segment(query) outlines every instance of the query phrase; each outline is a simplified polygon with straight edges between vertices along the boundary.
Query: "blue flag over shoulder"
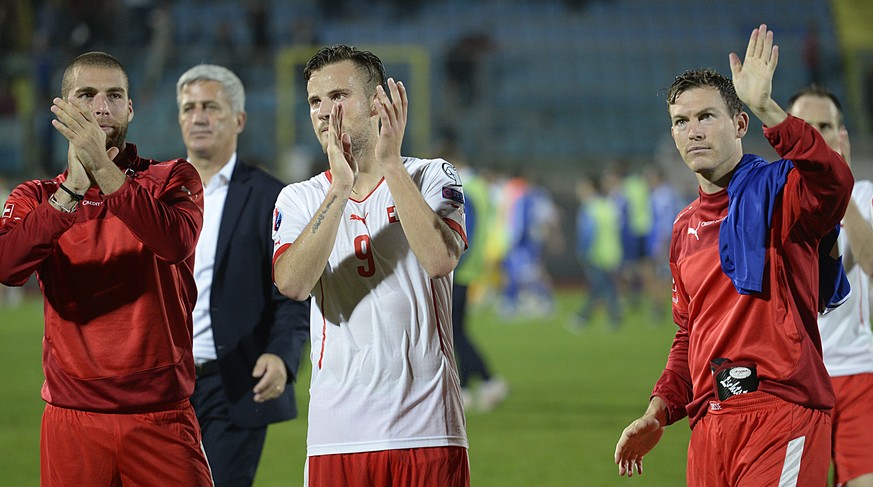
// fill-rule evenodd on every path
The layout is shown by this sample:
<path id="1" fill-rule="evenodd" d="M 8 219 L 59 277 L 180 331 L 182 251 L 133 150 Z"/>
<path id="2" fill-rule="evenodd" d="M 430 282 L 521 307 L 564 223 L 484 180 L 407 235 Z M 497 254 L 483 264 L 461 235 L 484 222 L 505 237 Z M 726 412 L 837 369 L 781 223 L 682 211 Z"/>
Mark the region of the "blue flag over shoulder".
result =
<path id="1" fill-rule="evenodd" d="M 770 163 L 757 155 L 745 154 L 737 166 L 727 189 L 729 199 L 728 214 L 720 226 L 719 247 L 722 269 L 731 280 L 740 294 L 761 293 L 766 251 L 766 241 L 772 221 L 773 207 L 786 182 L 788 174 L 794 168 L 793 161 L 783 159 Z M 844 302 L 851 290 L 840 257 L 834 259 L 831 255 L 831 250 L 837 239 L 839 232 L 839 225 L 822 238 L 819 245 L 819 312 L 834 308 Z"/>

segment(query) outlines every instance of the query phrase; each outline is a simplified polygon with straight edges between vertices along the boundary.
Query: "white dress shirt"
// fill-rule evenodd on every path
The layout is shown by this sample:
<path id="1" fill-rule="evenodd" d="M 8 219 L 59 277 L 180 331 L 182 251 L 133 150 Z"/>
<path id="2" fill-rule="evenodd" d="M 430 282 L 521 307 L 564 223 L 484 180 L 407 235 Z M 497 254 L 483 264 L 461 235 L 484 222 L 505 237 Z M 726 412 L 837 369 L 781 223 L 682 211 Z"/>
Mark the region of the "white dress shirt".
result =
<path id="1" fill-rule="evenodd" d="M 230 180 L 237 160 L 237 156 L 235 152 L 226 164 L 204 186 L 204 213 L 202 230 L 196 246 L 195 255 L 194 273 L 198 294 L 193 314 L 193 356 L 197 364 L 210 360 L 215 360 L 217 357 L 211 325 L 210 300 L 218 236 Z"/>

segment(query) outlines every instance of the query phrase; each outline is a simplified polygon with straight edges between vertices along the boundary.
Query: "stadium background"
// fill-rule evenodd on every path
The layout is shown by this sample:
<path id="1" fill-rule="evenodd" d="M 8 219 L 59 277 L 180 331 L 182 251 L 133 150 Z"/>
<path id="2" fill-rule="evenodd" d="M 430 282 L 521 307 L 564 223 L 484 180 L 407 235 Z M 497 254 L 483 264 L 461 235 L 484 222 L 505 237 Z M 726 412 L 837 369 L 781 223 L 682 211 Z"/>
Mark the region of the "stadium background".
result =
<path id="1" fill-rule="evenodd" d="M 685 190 L 694 191 L 694 180 L 678 158 L 669 135 L 663 95 L 674 76 L 689 68 L 710 67 L 729 74 L 727 52 L 743 50 L 751 28 L 764 21 L 776 32 L 781 60 L 773 87 L 779 101 L 816 78 L 843 99 L 859 173 L 873 174 L 870 162 L 873 103 L 873 33 L 866 24 L 873 16 L 873 4 L 862 0 L 772 0 L 741 8 L 722 1 L 674 2 L 663 0 L 449 0 L 437 2 L 382 0 L 220 0 L 58 0 L 44 1 L 4 0 L 0 20 L 0 172 L 10 184 L 26 178 L 57 174 L 62 167 L 67 146 L 50 124 L 50 99 L 58 94 L 62 67 L 76 54 L 98 48 L 116 55 L 129 70 L 135 113 L 128 137 L 150 157 L 166 159 L 185 155 L 176 119 L 175 79 L 190 66 L 202 62 L 224 64 L 238 72 L 247 89 L 248 126 L 240 141 L 240 156 L 265 167 L 287 182 L 303 179 L 326 167 L 309 125 L 301 67 L 316 45 L 346 43 L 374 50 L 384 58 L 389 75 L 404 80 L 411 92 L 411 117 L 404 150 L 414 155 L 435 155 L 434 146 L 451 131 L 471 165 L 508 173 L 523 172 L 549 188 L 570 222 L 575 206 L 573 184 L 576 174 L 594 173 L 617 159 L 630 168 L 655 161 Z M 573 280 L 571 245 L 563 253 L 551 257 L 550 269 L 558 280 Z M 774 157 L 755 124 L 746 139 L 745 150 Z M 806 60 L 814 41 L 817 60 Z M 564 225 L 569 242 L 573 225 Z"/>
<path id="2" fill-rule="evenodd" d="M 652 161 L 665 169 L 674 183 L 693 193 L 695 184 L 670 141 L 663 94 L 675 75 L 689 68 L 711 67 L 728 74 L 727 52 L 743 53 L 750 30 L 763 21 L 775 31 L 781 54 L 773 90 L 779 102 L 815 78 L 842 98 L 852 141 L 855 174 L 864 179 L 873 177 L 873 29 L 873 3 L 863 0 L 772 0 L 741 5 L 711 0 L 680 2 L 661 0 L 448 0 L 435 2 L 386 0 L 258 0 L 234 1 L 180 0 L 2 0 L 0 7 L 0 176 L 9 186 L 27 178 L 52 176 L 63 168 L 66 145 L 50 126 L 50 99 L 59 92 L 61 69 L 75 55 L 94 48 L 115 54 L 128 68 L 136 116 L 127 137 L 151 157 L 163 159 L 185 155 L 176 120 L 174 80 L 188 67 L 201 62 L 221 63 L 235 70 L 246 84 L 248 123 L 239 148 L 240 156 L 262 165 L 287 182 L 302 179 L 326 167 L 311 133 L 300 70 L 317 45 L 346 43 L 373 50 L 385 60 L 388 74 L 405 81 L 411 92 L 411 117 L 404 150 L 413 155 L 432 155 L 446 133 L 453 133 L 471 165 L 511 174 L 522 173 L 548 187 L 562 211 L 567 241 L 572 240 L 573 182 L 579 175 L 594 174 L 615 160 L 636 168 Z M 570 286 L 559 294 L 559 310 L 549 319 L 505 323 L 487 309 L 479 309 L 474 330 L 497 369 L 508 377 L 513 388 L 511 399 L 495 413 L 469 417 L 475 485 L 613 485 L 619 483 L 611 464 L 612 447 L 622 427 L 642 411 L 649 389 L 662 367 L 672 331 L 668 323 L 645 327 L 631 316 L 618 333 L 597 329 L 571 340 L 560 325 L 577 305 L 580 291 Z M 0 379 L 0 485 L 37 485 L 38 460 L 40 309 L 32 294 L 16 311 L 0 309 Z M 272 430 L 257 485 L 297 485 L 305 421 L 293 421 Z M 681 485 L 687 426 L 675 426 L 647 463 L 647 475 L 622 482 L 641 485 Z M 573 286 L 580 278 L 570 245 L 549 258 L 548 268 L 557 281 Z M 746 151 L 776 157 L 760 135 L 756 120 L 745 144 Z"/>

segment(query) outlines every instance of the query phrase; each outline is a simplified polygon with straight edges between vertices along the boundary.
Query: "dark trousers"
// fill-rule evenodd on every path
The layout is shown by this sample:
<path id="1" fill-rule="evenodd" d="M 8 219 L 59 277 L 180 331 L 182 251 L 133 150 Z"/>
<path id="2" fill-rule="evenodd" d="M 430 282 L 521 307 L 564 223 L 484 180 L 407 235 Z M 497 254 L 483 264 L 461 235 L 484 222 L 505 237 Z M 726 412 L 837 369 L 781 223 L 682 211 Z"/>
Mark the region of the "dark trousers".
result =
<path id="1" fill-rule="evenodd" d="M 490 380 L 490 374 L 481 355 L 474 344 L 467 335 L 465 329 L 465 322 L 467 295 L 468 286 L 454 283 L 452 294 L 452 315 L 455 352 L 458 360 L 459 377 L 461 387 L 467 387 L 470 377 L 477 376 L 482 380 Z"/>
<path id="2" fill-rule="evenodd" d="M 202 431 L 203 445 L 213 476 L 215 487 L 250 487 L 253 483 L 266 436 L 266 427 L 252 429 L 240 427 L 232 423 L 229 417 L 227 400 L 221 382 L 220 375 L 216 374 L 197 379 L 194 394 L 190 398 Z"/>

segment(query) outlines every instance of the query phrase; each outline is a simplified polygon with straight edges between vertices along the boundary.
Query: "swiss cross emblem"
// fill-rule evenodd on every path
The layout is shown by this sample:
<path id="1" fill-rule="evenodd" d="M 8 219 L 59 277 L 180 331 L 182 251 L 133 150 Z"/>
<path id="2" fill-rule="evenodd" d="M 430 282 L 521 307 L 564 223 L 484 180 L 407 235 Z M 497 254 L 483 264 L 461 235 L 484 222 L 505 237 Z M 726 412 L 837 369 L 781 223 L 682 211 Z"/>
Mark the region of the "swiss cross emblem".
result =
<path id="1" fill-rule="evenodd" d="M 399 222 L 399 218 L 397 216 L 396 212 L 396 208 L 395 206 L 391 206 L 387 208 L 387 214 L 389 223 L 395 223 Z"/>

